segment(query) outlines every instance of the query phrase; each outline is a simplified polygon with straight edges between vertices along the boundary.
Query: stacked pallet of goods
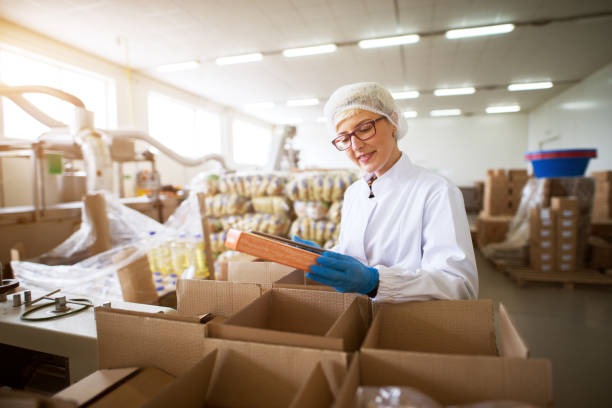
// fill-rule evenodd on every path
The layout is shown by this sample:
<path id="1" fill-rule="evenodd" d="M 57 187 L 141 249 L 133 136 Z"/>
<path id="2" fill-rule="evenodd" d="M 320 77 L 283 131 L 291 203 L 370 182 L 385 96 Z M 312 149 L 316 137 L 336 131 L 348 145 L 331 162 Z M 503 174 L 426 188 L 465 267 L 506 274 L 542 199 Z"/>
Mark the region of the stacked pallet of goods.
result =
<path id="1" fill-rule="evenodd" d="M 597 269 L 612 269 L 612 171 L 599 171 L 591 174 L 595 181 L 595 189 L 592 218 L 591 235 L 588 242 L 590 247 L 590 266 Z"/>

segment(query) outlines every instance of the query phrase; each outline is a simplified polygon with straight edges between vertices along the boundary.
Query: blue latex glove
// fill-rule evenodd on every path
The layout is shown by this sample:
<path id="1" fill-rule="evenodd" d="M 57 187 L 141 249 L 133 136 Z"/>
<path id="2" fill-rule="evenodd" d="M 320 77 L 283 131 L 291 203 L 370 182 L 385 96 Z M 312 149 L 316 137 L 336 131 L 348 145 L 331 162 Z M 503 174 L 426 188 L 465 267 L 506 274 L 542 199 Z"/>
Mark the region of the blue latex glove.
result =
<path id="1" fill-rule="evenodd" d="M 301 239 L 301 238 L 296 235 L 294 235 L 292 239 L 294 241 L 303 244 L 309 245 L 314 247 L 321 248 L 319 245 L 311 241 Z"/>
<path id="2" fill-rule="evenodd" d="M 377 269 L 363 264 L 353 257 L 333 252 L 326 251 L 321 257 L 317 258 L 317 264 L 310 266 L 310 272 L 305 275 L 308 278 L 332 287 L 339 292 L 354 292 L 362 294 L 367 294 L 375 289 L 379 281 L 379 274 Z"/>

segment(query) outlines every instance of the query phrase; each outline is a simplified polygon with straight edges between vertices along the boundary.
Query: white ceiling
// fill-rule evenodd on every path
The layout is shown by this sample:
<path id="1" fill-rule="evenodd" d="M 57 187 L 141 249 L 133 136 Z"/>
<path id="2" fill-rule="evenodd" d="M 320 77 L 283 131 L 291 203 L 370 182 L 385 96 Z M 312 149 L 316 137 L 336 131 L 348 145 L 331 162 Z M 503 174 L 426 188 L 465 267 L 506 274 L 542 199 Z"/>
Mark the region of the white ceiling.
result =
<path id="1" fill-rule="evenodd" d="M 415 110 L 424 117 L 430 109 L 457 107 L 468 113 L 482 113 L 487 105 L 520 104 L 524 112 L 532 109 L 569 86 L 569 82 L 547 90 L 509 93 L 504 88 L 508 83 L 545 80 L 576 81 L 584 78 L 612 60 L 612 17 L 518 27 L 510 34 L 448 41 L 443 35 L 424 36 L 418 44 L 365 50 L 354 44 L 340 47 L 336 53 L 289 59 L 274 53 L 287 48 L 330 43 L 353 43 L 362 39 L 407 33 L 433 33 L 455 28 L 511 22 L 523 22 L 566 17 L 612 10 L 611 0 L 392 0 L 24 0 L 0 0 L 0 17 L 120 64 L 125 64 L 126 51 L 116 38 L 121 37 L 127 45 L 131 67 L 149 75 L 221 103 L 242 109 L 248 103 L 272 101 L 282 104 L 289 98 L 318 97 L 323 100 L 342 84 L 361 81 L 377 81 L 392 90 L 413 89 L 428 91 L 442 87 L 499 85 L 497 90 L 481 90 L 469 96 L 435 97 L 426 92 L 416 100 L 399 101 L 402 109 Z M 289 108 L 282 106 L 253 114 L 274 123 L 298 116 L 310 122 L 321 115 L 322 107 Z M 218 67 L 213 61 L 216 57 L 258 52 L 270 53 L 260 62 Z M 203 62 L 198 70 L 173 73 L 158 73 L 153 69 L 159 65 L 196 59 Z"/>

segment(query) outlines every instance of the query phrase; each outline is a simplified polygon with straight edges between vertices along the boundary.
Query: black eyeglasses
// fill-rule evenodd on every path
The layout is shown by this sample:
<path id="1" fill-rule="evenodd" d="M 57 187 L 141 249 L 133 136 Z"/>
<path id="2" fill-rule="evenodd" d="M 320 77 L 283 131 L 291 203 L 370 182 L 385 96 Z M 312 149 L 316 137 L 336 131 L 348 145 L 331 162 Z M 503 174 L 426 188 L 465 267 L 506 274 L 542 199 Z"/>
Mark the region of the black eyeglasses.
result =
<path id="1" fill-rule="evenodd" d="M 338 150 L 343 151 L 347 149 L 351 146 L 351 137 L 354 136 L 361 141 L 364 141 L 369 139 L 376 135 L 376 122 L 387 117 L 382 116 L 374 120 L 371 120 L 361 123 L 356 129 L 351 132 L 345 133 L 341 133 L 331 142 Z"/>

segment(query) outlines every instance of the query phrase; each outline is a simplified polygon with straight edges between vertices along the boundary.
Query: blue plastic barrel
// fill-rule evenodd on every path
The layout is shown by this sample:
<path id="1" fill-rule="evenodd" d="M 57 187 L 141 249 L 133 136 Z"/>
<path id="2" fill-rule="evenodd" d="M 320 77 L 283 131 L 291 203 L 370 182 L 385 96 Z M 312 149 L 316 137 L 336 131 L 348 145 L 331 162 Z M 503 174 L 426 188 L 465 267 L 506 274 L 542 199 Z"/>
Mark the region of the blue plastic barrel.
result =
<path id="1" fill-rule="evenodd" d="M 539 178 L 562 177 L 578 177 L 583 176 L 585 172 L 590 159 L 597 157 L 597 149 L 566 149 L 564 150 L 552 150 L 527 152 L 524 157 L 531 162 L 534 170 L 535 177 Z"/>

